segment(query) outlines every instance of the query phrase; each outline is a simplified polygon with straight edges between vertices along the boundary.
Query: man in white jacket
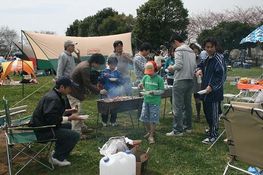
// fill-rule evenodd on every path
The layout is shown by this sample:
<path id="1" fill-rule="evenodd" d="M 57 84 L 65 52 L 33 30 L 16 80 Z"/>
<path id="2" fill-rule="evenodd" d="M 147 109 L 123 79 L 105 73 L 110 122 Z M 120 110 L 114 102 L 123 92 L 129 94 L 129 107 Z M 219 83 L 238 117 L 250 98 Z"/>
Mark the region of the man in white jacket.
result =
<path id="1" fill-rule="evenodd" d="M 168 67 L 169 72 L 174 72 L 173 96 L 173 111 L 174 117 L 173 128 L 172 132 L 166 133 L 166 136 L 182 136 L 184 132 L 191 132 L 192 128 L 192 107 L 191 100 L 192 94 L 193 80 L 194 72 L 196 68 L 196 61 L 195 54 L 191 48 L 185 44 L 181 36 L 177 34 L 175 34 L 171 37 L 170 41 L 172 45 L 175 49 L 174 55 L 175 63 L 174 65 Z"/>

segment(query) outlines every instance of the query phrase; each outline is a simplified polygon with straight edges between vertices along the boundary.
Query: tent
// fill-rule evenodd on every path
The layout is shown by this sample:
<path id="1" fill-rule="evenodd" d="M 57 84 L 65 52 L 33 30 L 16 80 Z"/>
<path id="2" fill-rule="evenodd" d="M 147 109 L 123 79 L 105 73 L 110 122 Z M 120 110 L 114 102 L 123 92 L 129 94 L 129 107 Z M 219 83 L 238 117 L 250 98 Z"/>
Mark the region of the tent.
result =
<path id="1" fill-rule="evenodd" d="M 247 36 L 241 40 L 240 44 L 251 42 L 253 43 L 262 42 L 263 42 L 263 25 L 262 25 L 253 31 Z"/>
<path id="2" fill-rule="evenodd" d="M 1 75 L 1 79 L 3 80 L 12 72 L 24 71 L 25 72 L 29 74 L 33 75 L 34 79 L 35 78 L 34 69 L 32 61 L 16 60 L 14 61 L 9 61 L 1 63 L 2 65 L 3 71 Z"/>
<path id="3" fill-rule="evenodd" d="M 24 59 L 29 60 L 33 62 L 34 69 L 35 68 L 37 67 L 36 62 L 36 57 L 33 50 L 32 50 L 31 46 L 26 45 L 22 45 L 21 43 L 13 41 L 14 45 L 19 49 L 26 58 Z M 22 57 L 18 57 L 20 58 Z M 25 58 L 22 58 L 23 59 Z"/>
<path id="4" fill-rule="evenodd" d="M 132 54 L 131 41 L 131 33 L 127 33 L 114 35 L 103 36 L 91 37 L 82 37 L 60 36 L 47 34 L 43 34 L 31 32 L 22 31 L 27 39 L 32 48 L 37 59 L 38 67 L 40 69 L 44 69 L 53 68 L 55 71 L 57 67 L 57 61 L 58 57 L 64 49 L 64 42 L 67 40 L 72 40 L 73 42 L 77 42 L 76 48 L 80 50 L 80 55 L 82 60 L 84 60 L 94 53 L 100 53 L 106 56 L 113 52 L 113 42 L 116 40 L 122 40 L 124 47 L 125 52 Z"/>

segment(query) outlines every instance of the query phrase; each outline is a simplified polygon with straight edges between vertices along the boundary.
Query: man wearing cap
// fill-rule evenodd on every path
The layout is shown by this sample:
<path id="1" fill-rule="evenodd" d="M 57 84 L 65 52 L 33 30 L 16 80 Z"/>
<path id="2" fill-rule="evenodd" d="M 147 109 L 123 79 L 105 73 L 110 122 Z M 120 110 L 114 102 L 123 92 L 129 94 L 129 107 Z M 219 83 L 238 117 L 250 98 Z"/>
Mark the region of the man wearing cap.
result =
<path id="1" fill-rule="evenodd" d="M 78 49 L 76 52 L 75 47 L 75 46 L 77 43 L 72 42 L 74 41 L 68 40 L 64 42 L 64 50 L 60 55 L 58 59 L 57 75 L 57 78 L 62 77 L 60 76 L 70 77 L 70 76 L 72 72 L 75 67 L 75 60 L 72 54 L 73 52 L 76 53 L 78 61 L 79 59 L 80 61 L 80 53 Z"/>
<path id="2" fill-rule="evenodd" d="M 114 49 L 114 53 L 109 56 L 110 57 L 116 57 L 118 60 L 117 71 L 118 69 L 121 73 L 124 81 L 125 81 L 124 86 L 125 84 L 125 90 L 127 95 L 131 95 L 131 82 L 129 72 L 129 64 L 133 64 L 132 55 L 131 55 L 128 53 L 123 52 L 123 42 L 120 40 L 116 40 L 113 44 Z"/>
<path id="3" fill-rule="evenodd" d="M 76 113 L 74 109 L 70 109 L 70 106 L 67 97 L 73 87 L 79 86 L 67 77 L 61 77 L 57 79 L 55 87 L 50 91 L 42 97 L 34 111 L 30 122 L 30 126 L 39 127 L 37 126 L 56 125 L 53 133 L 50 129 L 44 130 L 39 130 L 35 131 L 38 140 L 44 140 L 52 138 L 55 136 L 56 141 L 55 142 L 55 149 L 53 154 L 50 159 L 55 165 L 62 166 L 67 166 L 72 164 L 65 159 L 67 159 L 70 153 L 75 146 L 79 140 L 80 136 L 76 131 L 71 130 L 71 123 L 67 122 L 68 123 L 62 123 L 63 120 L 69 120 L 67 121 L 78 120 L 83 119 Z M 68 117 L 64 116 L 66 111 L 68 113 Z"/>
<path id="4" fill-rule="evenodd" d="M 190 133 L 192 130 L 192 105 L 191 101 L 192 97 L 192 92 L 194 72 L 196 68 L 196 58 L 195 54 L 191 48 L 185 44 L 183 39 L 181 35 L 175 33 L 170 40 L 172 47 L 175 48 L 174 56 L 175 64 L 168 67 L 169 72 L 174 72 L 173 95 L 173 111 L 174 117 L 173 130 L 165 135 L 168 136 L 182 136 L 184 132 Z"/>

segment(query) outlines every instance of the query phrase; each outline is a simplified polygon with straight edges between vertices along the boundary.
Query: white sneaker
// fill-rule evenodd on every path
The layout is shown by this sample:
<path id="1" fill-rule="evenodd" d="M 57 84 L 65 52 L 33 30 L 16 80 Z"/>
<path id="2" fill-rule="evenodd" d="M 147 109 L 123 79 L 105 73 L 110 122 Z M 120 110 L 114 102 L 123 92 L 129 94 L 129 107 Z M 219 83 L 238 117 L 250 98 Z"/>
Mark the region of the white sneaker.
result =
<path id="1" fill-rule="evenodd" d="M 101 122 L 103 126 L 103 127 L 107 127 L 107 123 L 103 122 Z"/>
<path id="2" fill-rule="evenodd" d="M 52 163 L 55 165 L 62 167 L 63 166 L 67 166 L 71 165 L 71 162 L 67 161 L 66 159 L 62 161 L 59 161 L 58 159 L 51 157 L 49 161 L 52 165 Z"/>
<path id="3" fill-rule="evenodd" d="M 193 133 L 192 132 L 192 129 L 186 129 L 185 132 L 189 134 Z"/>
<path id="4" fill-rule="evenodd" d="M 111 126 L 116 127 L 114 126 L 118 126 L 118 125 L 115 121 L 115 123 L 111 123 Z"/>
<path id="5" fill-rule="evenodd" d="M 183 133 L 182 132 L 172 131 L 168 133 L 165 133 L 167 134 L 165 135 L 170 137 L 171 136 L 176 136 L 174 137 L 179 136 L 183 136 Z"/>
<path id="6" fill-rule="evenodd" d="M 202 141 L 202 143 L 207 144 L 213 144 L 215 142 L 216 138 L 209 138 L 209 137 L 205 139 Z"/>

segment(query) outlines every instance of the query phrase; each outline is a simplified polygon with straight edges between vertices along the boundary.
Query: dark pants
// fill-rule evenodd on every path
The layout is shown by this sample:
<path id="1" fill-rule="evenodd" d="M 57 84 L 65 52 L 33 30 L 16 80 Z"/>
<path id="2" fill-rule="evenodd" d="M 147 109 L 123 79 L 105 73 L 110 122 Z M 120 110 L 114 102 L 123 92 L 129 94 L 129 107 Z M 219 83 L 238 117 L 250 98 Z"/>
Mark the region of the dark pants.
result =
<path id="1" fill-rule="evenodd" d="M 118 113 L 112 112 L 111 113 L 110 123 L 115 123 L 116 122 L 117 114 Z M 102 117 L 102 121 L 105 123 L 109 122 L 108 121 L 108 118 L 109 114 L 102 114 L 101 117 Z"/>
<path id="2" fill-rule="evenodd" d="M 67 159 L 70 153 L 73 149 L 79 140 L 80 138 L 80 136 L 78 132 L 71 130 L 71 123 L 67 123 L 65 124 L 61 124 L 63 125 L 59 128 L 54 130 L 55 135 L 56 139 L 55 146 L 55 152 L 53 156 L 55 158 L 61 161 L 62 161 L 65 159 Z"/>
<path id="3" fill-rule="evenodd" d="M 206 119 L 209 126 L 209 135 L 211 138 L 215 138 L 218 137 L 219 118 L 218 107 L 219 106 L 218 103 L 220 102 L 209 102 L 203 101 L 203 108 Z"/>

